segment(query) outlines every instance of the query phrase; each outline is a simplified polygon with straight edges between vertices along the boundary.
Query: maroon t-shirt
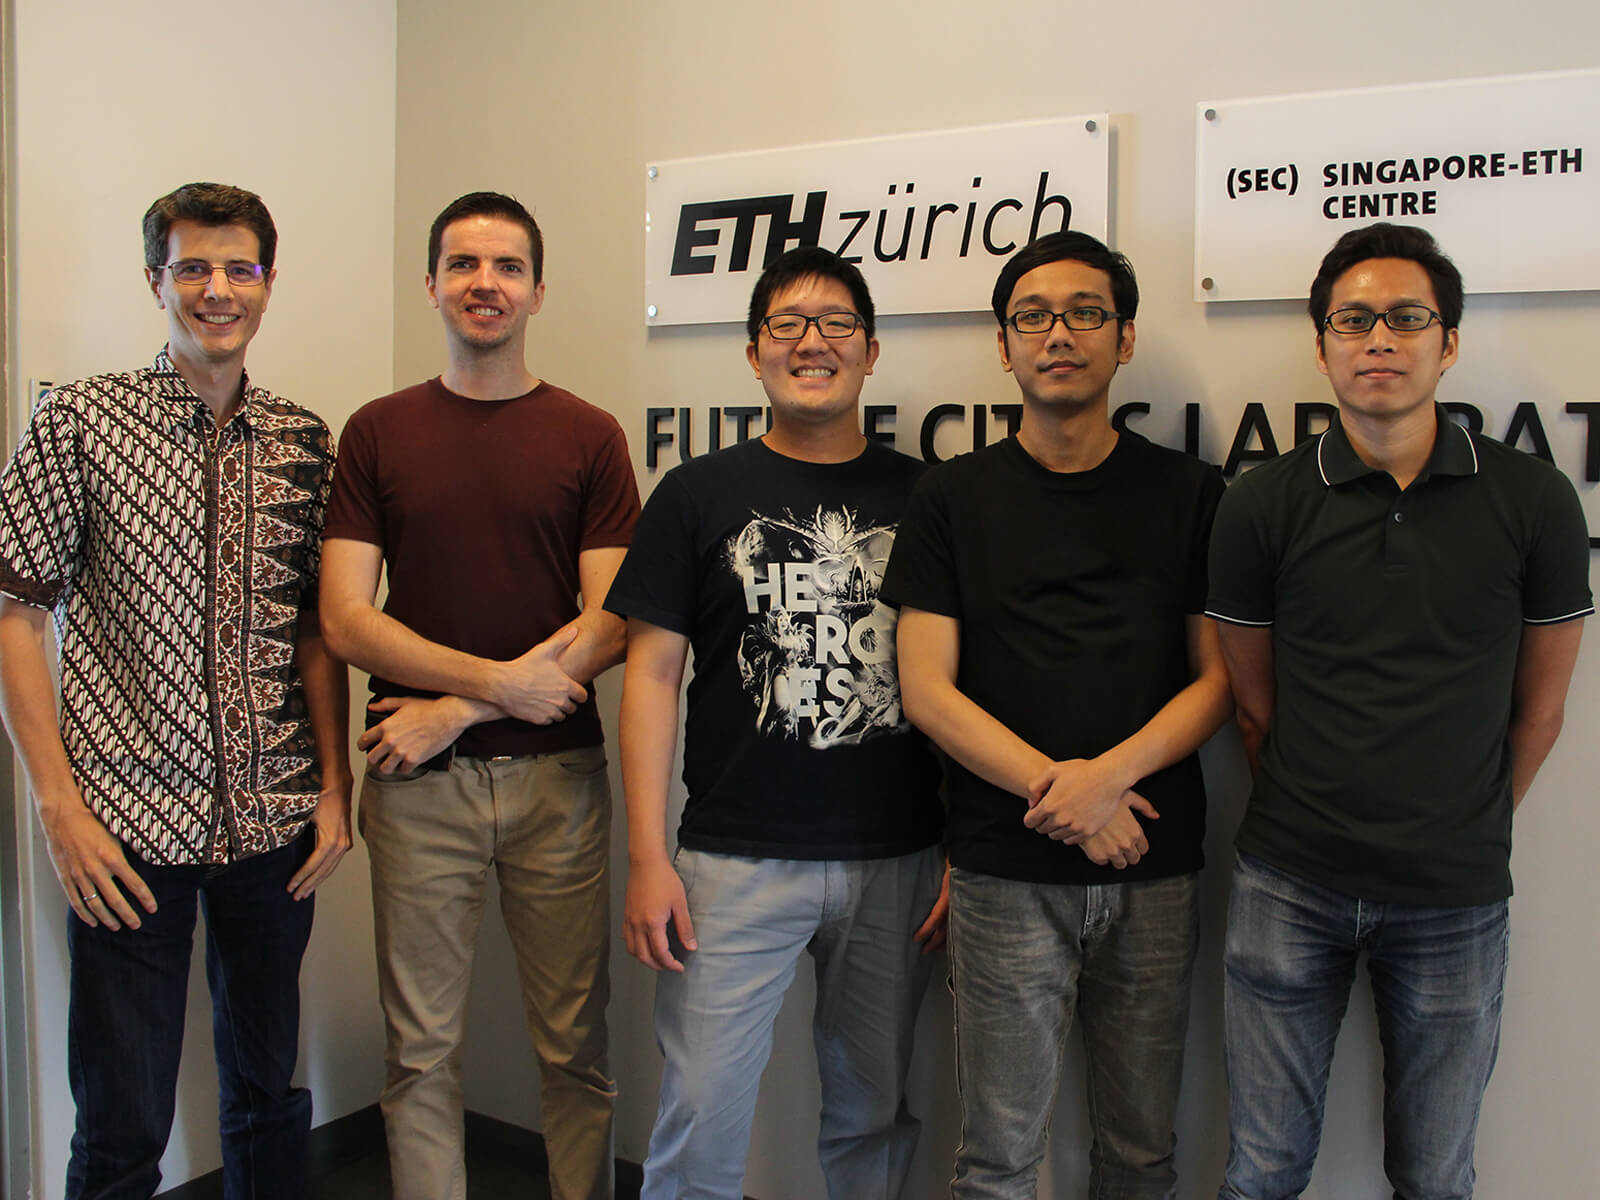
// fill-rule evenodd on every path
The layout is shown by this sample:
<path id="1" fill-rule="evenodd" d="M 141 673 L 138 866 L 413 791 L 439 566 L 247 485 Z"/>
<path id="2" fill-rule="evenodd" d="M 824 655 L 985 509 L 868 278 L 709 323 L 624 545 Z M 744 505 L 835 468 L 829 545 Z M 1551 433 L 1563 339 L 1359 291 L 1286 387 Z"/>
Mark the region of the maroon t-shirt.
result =
<path id="1" fill-rule="evenodd" d="M 641 506 L 623 430 L 611 415 L 546 382 L 514 400 L 480 401 L 456 395 L 437 378 L 370 402 L 351 416 L 341 440 L 323 537 L 364 541 L 381 547 L 390 587 L 384 611 L 426 639 L 496 661 L 516 657 L 578 615 L 578 553 L 594 548 L 628 545 Z M 592 696 L 572 717 L 547 727 L 509 719 L 472 726 L 457 741 L 457 752 L 474 757 L 551 752 L 601 743 L 603 735 Z M 428 694 L 373 676 L 373 695 Z"/>

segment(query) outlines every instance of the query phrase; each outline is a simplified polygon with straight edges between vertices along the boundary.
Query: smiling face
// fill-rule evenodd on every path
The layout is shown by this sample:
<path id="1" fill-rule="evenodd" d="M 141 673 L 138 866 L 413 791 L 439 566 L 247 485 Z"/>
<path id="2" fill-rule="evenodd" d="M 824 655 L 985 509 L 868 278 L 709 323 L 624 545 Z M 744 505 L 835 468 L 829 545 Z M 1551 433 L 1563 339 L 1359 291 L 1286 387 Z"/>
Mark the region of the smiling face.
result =
<path id="1" fill-rule="evenodd" d="M 146 268 L 146 278 L 158 305 L 167 313 L 169 353 L 181 372 L 186 368 L 209 371 L 235 364 L 241 369 L 246 349 L 256 332 L 268 303 L 276 270 L 267 271 L 260 285 L 243 287 L 228 283 L 225 271 L 213 271 L 205 284 L 179 284 L 166 267 Z M 168 231 L 167 263 L 194 258 L 218 267 L 234 263 L 259 262 L 258 235 L 241 225 L 208 226 L 189 220 L 177 220 Z"/>
<path id="2" fill-rule="evenodd" d="M 475 215 L 451 223 L 443 230 L 434 273 L 426 278 L 428 298 L 442 314 L 453 351 L 492 352 L 510 345 L 520 360 L 528 318 L 539 311 L 544 297 L 544 283 L 534 283 L 530 237 L 524 227 L 504 217 Z"/>
<path id="3" fill-rule="evenodd" d="M 1025 334 L 1004 326 L 997 335 L 1002 368 L 1014 374 L 1026 403 L 1050 409 L 1078 409 L 1107 404 L 1110 384 L 1119 365 L 1132 360 L 1135 339 L 1133 322 L 1109 319 L 1098 330 L 1069 330 L 1059 319 L 1046 332 Z M 1114 312 L 1111 280 L 1107 272 L 1070 258 L 1038 266 L 1018 279 L 1006 308 L 1006 317 L 1031 309 L 1059 312 L 1091 306 Z"/>
<path id="4" fill-rule="evenodd" d="M 1318 369 L 1328 376 L 1342 411 L 1375 420 L 1398 421 L 1431 410 L 1440 376 L 1457 360 L 1458 330 L 1444 330 L 1438 321 L 1417 333 L 1397 333 L 1380 320 L 1365 334 L 1344 335 L 1325 329 L 1317 339 L 1316 358 Z M 1422 305 L 1437 311 L 1438 303 L 1429 276 L 1419 264 L 1411 260 L 1382 258 L 1360 261 L 1335 280 L 1328 300 L 1328 314 L 1344 308 L 1360 308 L 1379 315 L 1399 305 Z"/>
<path id="5" fill-rule="evenodd" d="M 868 339 L 862 327 L 846 338 L 823 338 L 814 323 L 798 341 L 775 341 L 764 327 L 758 329 L 755 341 L 747 345 L 747 357 L 772 404 L 774 422 L 815 427 L 847 423 L 853 431 L 858 423 L 857 406 L 865 377 L 871 374 L 880 350 L 876 339 Z M 812 317 L 831 312 L 854 312 L 854 301 L 848 288 L 838 280 L 813 276 L 802 279 L 773 296 L 766 315 L 792 313 Z"/>

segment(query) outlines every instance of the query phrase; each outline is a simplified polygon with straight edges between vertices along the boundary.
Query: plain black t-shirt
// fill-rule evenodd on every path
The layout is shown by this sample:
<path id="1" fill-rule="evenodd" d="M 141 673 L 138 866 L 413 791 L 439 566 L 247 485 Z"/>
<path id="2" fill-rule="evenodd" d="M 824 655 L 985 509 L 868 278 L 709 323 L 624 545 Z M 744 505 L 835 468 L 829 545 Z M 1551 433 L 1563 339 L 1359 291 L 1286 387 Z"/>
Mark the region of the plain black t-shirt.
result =
<path id="1" fill-rule="evenodd" d="M 1014 437 L 941 465 L 924 477 L 907 509 L 882 591 L 885 601 L 956 618 L 961 624 L 958 689 L 1028 743 L 1055 760 L 1095 757 L 1135 733 L 1190 681 L 1186 620 L 1204 609 L 1208 532 L 1224 485 L 1217 471 L 1196 459 L 1124 431 L 1103 463 L 1084 472 L 1054 473 L 1033 460 Z M 1093 864 L 1077 846 L 1065 846 L 1023 825 L 1028 803 L 951 762 L 947 775 L 950 861 L 956 866 L 1004 878 L 1045 883 L 1095 883 L 1160 878 L 1197 870 L 1203 863 L 1205 792 L 1198 757 L 1193 754 L 1135 786 L 1162 816 L 1142 820 L 1151 852 L 1124 870 Z"/>
<path id="2" fill-rule="evenodd" d="M 895 656 L 896 613 L 876 600 L 903 507 L 925 464 L 872 442 L 851 462 L 819 465 L 781 456 L 755 440 L 686 462 L 663 476 L 645 507 L 629 553 L 605 601 L 607 609 L 688 636 L 695 660 L 685 720 L 684 776 L 689 793 L 677 839 L 691 849 L 768 858 L 861 859 L 904 855 L 938 842 L 942 826 L 936 764 L 925 738 L 910 727 L 901 711 Z"/>

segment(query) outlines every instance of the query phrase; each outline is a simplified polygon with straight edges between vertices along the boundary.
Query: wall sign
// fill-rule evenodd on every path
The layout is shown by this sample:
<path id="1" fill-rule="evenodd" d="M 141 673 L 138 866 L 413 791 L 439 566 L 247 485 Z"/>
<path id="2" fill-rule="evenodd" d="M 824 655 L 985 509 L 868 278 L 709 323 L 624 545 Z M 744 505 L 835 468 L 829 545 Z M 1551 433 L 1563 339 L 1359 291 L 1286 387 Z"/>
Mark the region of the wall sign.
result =
<path id="1" fill-rule="evenodd" d="M 1182 405 L 1181 443 L 1170 438 L 1166 442 L 1206 461 L 1203 442 L 1220 452 L 1213 462 L 1228 479 L 1324 431 L 1338 410 L 1333 402 L 1295 402 L 1290 422 L 1274 424 L 1263 402 L 1249 400 L 1235 415 L 1190 402 Z M 920 412 L 902 412 L 898 404 L 862 404 L 861 428 L 867 437 L 934 464 L 1018 432 L 1023 412 L 1020 402 L 997 403 L 937 403 Z M 1576 483 L 1600 482 L 1600 402 L 1569 402 L 1560 409 L 1541 409 L 1531 401 L 1518 402 L 1503 425 L 1472 403 L 1445 401 L 1442 406 L 1458 422 L 1561 468 Z M 653 474 L 695 457 L 761 436 L 772 425 L 771 407 L 752 405 L 645 408 L 642 435 L 646 470 Z M 1110 414 L 1115 429 L 1131 428 L 1161 441 L 1143 422 L 1153 411 L 1149 402 L 1131 402 L 1115 407 Z M 1553 448 L 1552 433 L 1570 444 L 1573 421 L 1583 429 L 1580 457 L 1558 455 Z M 1590 536 L 1591 549 L 1600 549 L 1600 537 Z"/>
<path id="2" fill-rule="evenodd" d="M 931 133 L 656 162 L 646 167 L 646 322 L 657 325 L 744 321 L 751 289 L 766 263 L 798 245 L 820 245 L 856 262 L 868 279 L 879 314 L 985 311 L 1000 262 L 1037 235 L 1070 227 L 1107 238 L 1110 133 L 1105 113 Z"/>
<path id="3" fill-rule="evenodd" d="M 1196 112 L 1196 243 L 1194 296 L 1196 300 L 1303 299 L 1326 250 L 1347 230 L 1380 220 L 1427 227 L 1460 268 L 1468 292 L 1560 291 L 1600 288 L 1600 69 L 1200 104 Z"/>

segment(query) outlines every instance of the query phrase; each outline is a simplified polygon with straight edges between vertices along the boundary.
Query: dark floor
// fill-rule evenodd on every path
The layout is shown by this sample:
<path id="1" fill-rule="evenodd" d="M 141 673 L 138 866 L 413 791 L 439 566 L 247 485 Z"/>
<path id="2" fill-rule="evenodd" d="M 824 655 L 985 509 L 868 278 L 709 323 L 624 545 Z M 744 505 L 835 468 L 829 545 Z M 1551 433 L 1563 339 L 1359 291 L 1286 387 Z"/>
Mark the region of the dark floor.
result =
<path id="1" fill-rule="evenodd" d="M 469 1200 L 548 1200 L 551 1195 L 543 1161 L 531 1162 L 526 1157 L 508 1155 L 496 1149 L 474 1147 L 469 1149 L 467 1163 Z M 360 1157 L 348 1160 L 321 1173 L 310 1181 L 306 1200 L 389 1200 L 391 1193 L 387 1152 L 378 1148 Z"/>
<path id="2" fill-rule="evenodd" d="M 381 1121 L 374 1106 L 312 1131 L 310 1180 L 306 1200 L 391 1200 L 391 1183 Z M 466 1114 L 468 1200 L 550 1200 L 544 1144 L 538 1134 L 473 1113 Z M 220 1171 L 160 1194 L 163 1200 L 222 1200 Z M 616 1165 L 616 1200 L 637 1200 L 641 1181 L 640 1167 L 620 1160 Z"/>

